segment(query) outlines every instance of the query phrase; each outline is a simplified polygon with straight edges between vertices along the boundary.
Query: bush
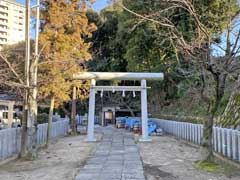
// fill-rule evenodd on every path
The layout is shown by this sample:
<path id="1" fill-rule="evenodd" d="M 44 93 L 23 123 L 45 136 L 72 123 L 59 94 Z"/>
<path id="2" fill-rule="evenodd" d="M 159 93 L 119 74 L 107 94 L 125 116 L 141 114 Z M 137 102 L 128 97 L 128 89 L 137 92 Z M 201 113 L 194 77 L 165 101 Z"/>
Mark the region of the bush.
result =
<path id="1" fill-rule="evenodd" d="M 44 113 L 40 114 L 38 114 L 37 119 L 38 124 L 41 124 L 49 122 L 48 121 L 48 114 Z"/>

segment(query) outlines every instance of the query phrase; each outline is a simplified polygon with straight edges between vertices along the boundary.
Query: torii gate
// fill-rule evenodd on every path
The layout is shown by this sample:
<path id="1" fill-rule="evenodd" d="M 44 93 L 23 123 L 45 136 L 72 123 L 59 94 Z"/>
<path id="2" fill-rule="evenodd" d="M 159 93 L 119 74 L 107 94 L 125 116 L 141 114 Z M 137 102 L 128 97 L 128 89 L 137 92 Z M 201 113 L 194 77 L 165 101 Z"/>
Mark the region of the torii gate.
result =
<path id="1" fill-rule="evenodd" d="M 163 73 L 136 73 L 128 72 L 124 73 L 120 72 L 81 72 L 73 75 L 73 79 L 76 80 L 91 80 L 90 94 L 89 101 L 88 125 L 87 132 L 87 137 L 86 141 L 89 142 L 95 142 L 96 140 L 94 134 L 95 100 L 95 95 L 97 91 L 114 91 L 112 90 L 119 91 L 140 91 L 141 93 L 141 110 L 142 132 L 142 138 L 139 140 L 143 142 L 151 141 L 151 140 L 148 135 L 148 122 L 147 99 L 147 85 L 146 81 L 149 80 L 163 80 L 164 76 Z M 98 80 L 137 80 L 141 81 L 141 86 L 96 86 L 96 81 Z"/>

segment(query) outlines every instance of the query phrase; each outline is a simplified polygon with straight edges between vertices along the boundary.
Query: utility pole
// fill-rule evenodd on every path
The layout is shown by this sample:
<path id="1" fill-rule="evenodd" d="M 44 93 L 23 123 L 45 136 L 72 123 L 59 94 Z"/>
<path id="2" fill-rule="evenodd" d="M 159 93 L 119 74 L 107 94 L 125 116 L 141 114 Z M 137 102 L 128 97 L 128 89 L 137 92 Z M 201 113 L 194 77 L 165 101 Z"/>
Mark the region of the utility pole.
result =
<path id="1" fill-rule="evenodd" d="M 30 53 L 30 9 L 30 0 L 26 0 L 25 5 L 26 5 L 25 14 L 25 63 L 24 78 L 26 87 L 24 97 L 23 111 L 22 128 L 21 150 L 20 155 L 21 157 L 25 157 L 27 154 L 27 141 L 28 133 L 29 121 L 28 104 L 29 86 L 29 79 Z"/>
<path id="2" fill-rule="evenodd" d="M 33 145 L 35 146 L 37 142 L 37 120 L 38 108 L 37 97 L 38 89 L 37 85 L 38 67 L 39 56 L 38 43 L 39 30 L 40 16 L 40 0 L 35 0 L 37 1 L 36 8 L 36 19 L 35 36 L 35 52 L 34 50 L 35 57 L 34 62 L 32 65 L 32 81 L 31 83 L 33 87 L 32 95 L 31 108 L 31 112 L 32 116 L 31 118 L 33 125 L 34 136 L 33 137 Z"/>
<path id="3" fill-rule="evenodd" d="M 36 144 L 37 128 L 37 115 L 38 111 L 37 98 L 38 87 L 37 86 L 38 65 L 39 57 L 39 50 L 38 46 L 39 40 L 39 27 L 40 19 L 39 21 L 40 11 L 40 0 L 37 0 L 37 5 L 31 8 L 36 8 L 36 18 L 35 37 L 35 46 L 34 57 L 35 57 L 32 64 L 31 65 L 31 83 L 30 81 L 32 88 L 33 86 L 32 93 L 32 97 L 30 98 L 31 108 L 30 112 L 31 116 L 30 117 L 32 125 L 33 131 L 33 146 L 37 145 Z"/>
<path id="4" fill-rule="evenodd" d="M 35 54 L 37 57 L 38 53 L 38 49 L 39 35 L 39 30 L 40 16 L 40 0 L 37 0 L 36 9 L 36 22 L 35 37 Z"/>

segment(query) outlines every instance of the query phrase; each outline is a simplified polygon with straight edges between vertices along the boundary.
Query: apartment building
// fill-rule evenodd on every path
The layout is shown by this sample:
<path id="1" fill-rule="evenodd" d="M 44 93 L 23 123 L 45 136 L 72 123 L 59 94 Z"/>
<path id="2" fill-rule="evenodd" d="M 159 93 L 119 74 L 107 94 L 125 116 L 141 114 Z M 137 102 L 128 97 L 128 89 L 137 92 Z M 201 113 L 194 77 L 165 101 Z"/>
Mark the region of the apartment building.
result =
<path id="1" fill-rule="evenodd" d="M 3 45 L 10 44 L 14 44 L 21 41 L 24 41 L 25 37 L 25 6 L 19 3 L 14 0 L 0 0 L 0 49 L 1 49 Z"/>

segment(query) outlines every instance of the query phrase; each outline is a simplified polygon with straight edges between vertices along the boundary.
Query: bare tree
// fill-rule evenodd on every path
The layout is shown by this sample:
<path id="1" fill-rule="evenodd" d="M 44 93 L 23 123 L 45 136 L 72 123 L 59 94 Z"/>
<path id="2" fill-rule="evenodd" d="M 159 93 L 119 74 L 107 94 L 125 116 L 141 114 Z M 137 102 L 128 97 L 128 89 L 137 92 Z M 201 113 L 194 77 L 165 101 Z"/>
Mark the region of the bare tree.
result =
<path id="1" fill-rule="evenodd" d="M 226 79 L 231 72 L 238 70 L 235 65 L 236 63 L 236 57 L 240 51 L 239 39 L 240 31 L 238 31 L 234 44 L 230 42 L 230 34 L 232 30 L 232 23 L 237 16 L 238 16 L 240 12 L 238 11 L 234 14 L 229 12 L 229 20 L 227 28 L 227 45 L 225 50 L 226 54 L 223 58 L 213 58 L 211 55 L 212 50 L 211 48 L 214 41 L 211 33 L 205 25 L 201 21 L 192 3 L 192 1 L 188 0 L 162 0 L 162 8 L 156 11 L 145 14 L 140 14 L 129 9 L 122 4 L 116 4 L 121 6 L 124 10 L 135 16 L 139 18 L 139 22 L 149 21 L 155 24 L 160 27 L 167 29 L 167 34 L 165 37 L 171 42 L 175 42 L 171 44 L 175 48 L 179 49 L 184 57 L 188 59 L 195 60 L 198 65 L 203 71 L 203 75 L 208 71 L 211 75 L 215 82 L 213 86 L 215 90 L 215 93 L 213 97 L 207 95 L 203 91 L 202 95 L 203 99 L 210 107 L 206 118 L 204 132 L 204 137 L 203 144 L 208 148 L 208 154 L 205 160 L 211 160 L 213 156 L 213 148 L 212 139 L 214 119 L 216 115 L 221 100 L 224 94 Z M 187 13 L 191 17 L 194 28 L 195 26 L 194 37 L 190 42 L 177 27 L 173 22 L 171 18 L 175 10 L 179 10 L 180 9 Z M 135 28 L 142 23 L 138 23 L 133 27 Z"/>

